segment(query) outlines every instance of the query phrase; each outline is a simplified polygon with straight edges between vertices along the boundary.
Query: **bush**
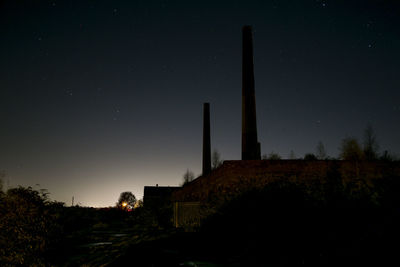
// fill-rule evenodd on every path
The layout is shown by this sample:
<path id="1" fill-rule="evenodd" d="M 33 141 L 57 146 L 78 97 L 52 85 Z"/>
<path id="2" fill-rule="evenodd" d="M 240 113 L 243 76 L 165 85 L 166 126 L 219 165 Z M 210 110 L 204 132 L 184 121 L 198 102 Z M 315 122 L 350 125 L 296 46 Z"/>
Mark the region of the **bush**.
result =
<path id="1" fill-rule="evenodd" d="M 53 203 L 48 200 L 46 191 L 39 192 L 30 188 L 19 187 L 10 189 L 7 192 L 0 195 L 0 248 L 0 262 L 5 265 L 36 265 L 41 266 L 45 265 L 45 255 L 60 235 L 62 229 L 57 222 L 57 208 L 61 203 Z"/>
<path id="2" fill-rule="evenodd" d="M 357 161 L 358 160 L 362 160 L 365 158 L 364 153 L 357 139 L 352 137 L 347 137 L 349 138 L 345 138 L 341 141 L 340 152 L 340 158 L 344 160 L 353 160 Z"/>
<path id="3" fill-rule="evenodd" d="M 307 153 L 306 155 L 305 153 L 304 160 L 311 160 L 309 161 L 313 160 L 317 160 L 318 159 L 315 155 L 311 153 Z"/>

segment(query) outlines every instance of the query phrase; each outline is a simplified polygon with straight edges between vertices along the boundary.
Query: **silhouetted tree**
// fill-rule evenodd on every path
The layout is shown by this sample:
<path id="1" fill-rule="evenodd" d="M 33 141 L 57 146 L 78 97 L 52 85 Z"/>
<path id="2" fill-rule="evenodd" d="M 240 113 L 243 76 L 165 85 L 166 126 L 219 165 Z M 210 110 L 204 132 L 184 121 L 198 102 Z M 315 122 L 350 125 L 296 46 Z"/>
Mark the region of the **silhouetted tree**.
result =
<path id="1" fill-rule="evenodd" d="M 304 160 L 317 160 L 317 158 L 314 154 L 310 153 L 307 153 L 306 155 L 305 153 Z"/>
<path id="2" fill-rule="evenodd" d="M 327 159 L 327 155 L 326 150 L 324 144 L 320 141 L 319 141 L 316 148 L 316 155 L 317 159 L 322 160 L 323 160 Z"/>
<path id="3" fill-rule="evenodd" d="M 272 151 L 267 157 L 268 160 L 280 160 L 281 158 L 281 156 L 279 154 Z"/>
<path id="4" fill-rule="evenodd" d="M 220 155 L 220 154 L 217 150 L 213 150 L 212 157 L 212 169 L 216 169 L 217 168 L 221 165 L 222 165 L 222 161 Z"/>
<path id="5" fill-rule="evenodd" d="M 340 152 L 340 158 L 344 160 L 362 160 L 364 157 L 363 151 L 362 151 L 361 147 L 356 138 L 352 137 L 347 137 L 349 138 L 344 138 L 341 143 Z"/>
<path id="6" fill-rule="evenodd" d="M 134 206 L 136 202 L 136 198 L 132 192 L 127 191 L 121 193 L 119 199 L 117 203 L 117 207 L 123 209 L 128 209 L 128 208 L 132 209 Z"/>
<path id="7" fill-rule="evenodd" d="M 363 148 L 364 155 L 366 160 L 375 160 L 378 158 L 378 154 L 379 146 L 377 140 L 376 135 L 371 125 L 369 123 L 364 131 Z"/>
<path id="8" fill-rule="evenodd" d="M 183 181 L 182 185 L 184 185 L 194 180 L 195 176 L 193 172 L 188 169 L 187 169 L 184 175 L 183 176 Z"/>
<path id="9" fill-rule="evenodd" d="M 382 154 L 379 159 L 383 161 L 391 162 L 393 161 L 397 161 L 400 159 L 395 155 L 394 155 L 388 151 L 386 149 Z"/>
<path id="10" fill-rule="evenodd" d="M 296 156 L 293 150 L 291 150 L 289 155 L 289 159 L 296 159 Z"/>
<path id="11" fill-rule="evenodd" d="M 135 208 L 142 208 L 143 206 L 143 201 L 144 200 L 141 199 L 137 200 L 135 204 Z"/>

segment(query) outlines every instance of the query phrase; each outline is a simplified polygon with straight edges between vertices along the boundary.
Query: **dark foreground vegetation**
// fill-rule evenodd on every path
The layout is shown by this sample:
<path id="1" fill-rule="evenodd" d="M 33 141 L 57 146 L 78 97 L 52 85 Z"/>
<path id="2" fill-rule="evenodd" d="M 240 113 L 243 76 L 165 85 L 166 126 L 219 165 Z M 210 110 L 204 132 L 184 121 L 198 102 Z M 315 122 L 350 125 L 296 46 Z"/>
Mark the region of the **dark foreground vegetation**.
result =
<path id="1" fill-rule="evenodd" d="M 35 190 L 31 188 L 18 187 L 10 189 L 5 192 L 0 191 L 0 266 L 78 266 L 83 265 L 96 266 L 109 263 L 123 254 L 129 245 L 156 238 L 160 235 L 165 235 L 166 231 L 161 232 L 154 216 L 141 208 L 137 209 L 132 213 L 119 208 L 107 208 L 99 209 L 75 206 L 66 208 L 63 203 L 51 201 L 47 198 L 48 193 L 44 190 Z"/>
<path id="2" fill-rule="evenodd" d="M 316 266 L 323 265 L 341 266 L 347 264 L 354 266 L 359 266 L 373 263 L 377 266 L 385 266 L 399 261 L 396 256 L 399 246 L 395 244 L 400 237 L 399 181 L 396 177 L 377 182 L 373 189 L 365 185 L 355 184 L 350 184 L 344 187 L 339 179 L 323 185 L 319 184 L 304 186 L 297 185 L 290 183 L 274 183 L 261 190 L 255 190 L 248 192 L 226 204 L 219 213 L 207 220 L 203 225 L 202 229 L 204 240 L 209 239 L 213 250 L 219 250 L 226 259 L 231 258 L 233 262 L 238 263 L 243 266 L 255 266 L 259 265 L 274 266 L 312 265 Z"/>
<path id="3" fill-rule="evenodd" d="M 400 237 L 400 210 L 399 177 L 387 177 L 376 180 L 372 186 L 358 182 L 344 184 L 338 173 L 332 173 L 327 182 L 302 185 L 284 182 L 272 183 L 262 189 L 254 189 L 226 202 L 216 214 L 206 219 L 198 231 L 190 233 L 172 228 L 165 210 L 152 212 L 142 207 L 129 212 L 116 208 L 100 209 L 77 207 L 66 207 L 61 203 L 49 201 L 45 192 L 19 187 L 0 194 L 0 258 L 2 266 L 49 266 L 184 266 L 260 266 L 325 265 L 336 266 L 351 264 L 356 266 L 373 263 L 377 266 L 394 265 L 397 261 L 398 241 Z"/>

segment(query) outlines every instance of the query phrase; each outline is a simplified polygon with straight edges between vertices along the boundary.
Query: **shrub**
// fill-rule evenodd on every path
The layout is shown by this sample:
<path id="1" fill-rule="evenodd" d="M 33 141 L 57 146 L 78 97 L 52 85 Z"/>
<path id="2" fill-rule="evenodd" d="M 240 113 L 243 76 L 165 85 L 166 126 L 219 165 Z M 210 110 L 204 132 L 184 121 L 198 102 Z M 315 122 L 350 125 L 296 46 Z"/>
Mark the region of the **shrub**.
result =
<path id="1" fill-rule="evenodd" d="M 0 195 L 0 248 L 0 262 L 5 265 L 34 265 L 41 266 L 45 265 L 45 255 L 61 231 L 61 227 L 57 224 L 57 216 L 55 212 L 55 206 L 60 205 L 59 203 L 53 203 L 48 200 L 46 191 L 39 192 L 30 188 L 19 187 L 10 189 L 4 194 Z"/>

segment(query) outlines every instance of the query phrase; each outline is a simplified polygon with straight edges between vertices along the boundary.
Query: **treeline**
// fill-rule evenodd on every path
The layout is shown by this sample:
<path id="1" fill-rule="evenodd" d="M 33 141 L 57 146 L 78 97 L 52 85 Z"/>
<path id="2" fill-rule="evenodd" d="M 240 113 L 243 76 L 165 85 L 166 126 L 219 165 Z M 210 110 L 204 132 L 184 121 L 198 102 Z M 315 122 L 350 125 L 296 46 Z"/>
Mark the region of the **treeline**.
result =
<path id="1" fill-rule="evenodd" d="M 375 160 L 390 161 L 395 161 L 399 160 L 398 157 L 387 150 L 384 150 L 381 154 L 379 151 L 380 146 L 378 142 L 377 137 L 372 126 L 368 125 L 365 129 L 363 135 L 362 143 L 355 137 L 347 137 L 342 139 L 339 148 L 339 154 L 337 158 L 328 155 L 328 153 L 322 141 L 319 141 L 315 149 L 314 153 L 311 152 L 307 153 L 302 157 L 297 157 L 292 149 L 287 159 L 321 160 L 335 159 L 344 160 L 367 160 L 371 161 Z M 279 160 L 283 158 L 277 153 L 271 152 L 271 153 L 262 155 L 262 159 L 267 160 Z"/>
<path id="2" fill-rule="evenodd" d="M 372 126 L 367 124 L 367 127 L 364 129 L 362 143 L 355 137 L 347 137 L 342 139 L 339 148 L 339 153 L 338 157 L 329 156 L 324 144 L 321 140 L 318 142 L 315 148 L 315 152 L 309 152 L 299 158 L 292 149 L 289 154 L 286 158 L 293 160 L 352 160 L 359 161 L 364 160 L 373 161 L 378 160 L 387 162 L 398 161 L 400 160 L 398 156 L 387 150 L 380 152 L 380 148 L 376 134 Z M 212 169 L 215 169 L 224 163 L 218 150 L 214 150 L 212 154 Z M 183 176 L 181 186 L 193 181 L 196 177 L 192 170 L 187 169 Z M 280 160 L 284 158 L 279 154 L 273 151 L 268 154 L 263 154 L 261 157 L 262 160 Z"/>

